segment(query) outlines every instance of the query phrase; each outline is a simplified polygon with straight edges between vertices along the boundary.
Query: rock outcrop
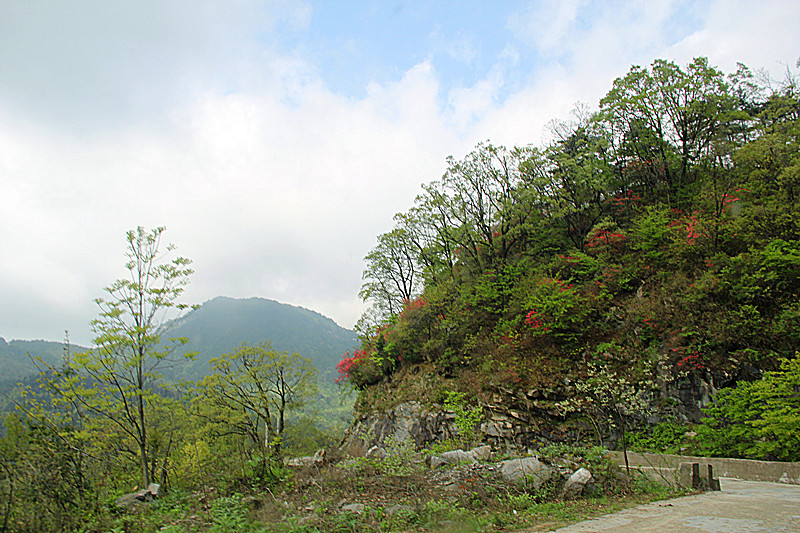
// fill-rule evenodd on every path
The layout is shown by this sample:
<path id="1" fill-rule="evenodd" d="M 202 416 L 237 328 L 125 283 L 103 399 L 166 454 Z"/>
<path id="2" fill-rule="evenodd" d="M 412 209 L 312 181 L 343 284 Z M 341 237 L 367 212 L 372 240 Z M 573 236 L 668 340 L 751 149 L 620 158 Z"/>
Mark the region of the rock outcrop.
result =
<path id="1" fill-rule="evenodd" d="M 417 448 L 422 448 L 431 443 L 453 437 L 456 433 L 453 423 L 455 416 L 442 410 L 431 410 L 417 402 L 407 402 L 398 405 L 392 409 L 381 413 L 372 413 L 363 415 L 355 421 L 347 431 L 342 444 L 342 449 L 350 454 L 363 456 L 368 450 L 374 446 L 383 444 L 388 438 L 392 437 L 398 442 L 412 441 Z"/>

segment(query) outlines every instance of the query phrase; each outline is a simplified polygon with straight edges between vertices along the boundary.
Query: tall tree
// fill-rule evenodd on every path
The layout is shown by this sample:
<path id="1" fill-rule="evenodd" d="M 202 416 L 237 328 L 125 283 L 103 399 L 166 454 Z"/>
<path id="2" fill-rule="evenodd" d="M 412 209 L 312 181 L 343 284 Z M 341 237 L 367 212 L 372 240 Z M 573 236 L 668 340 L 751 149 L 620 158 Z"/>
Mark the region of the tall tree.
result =
<path id="1" fill-rule="evenodd" d="M 601 115 L 613 131 L 624 136 L 621 164 L 638 166 L 645 170 L 642 175 L 654 175 L 658 183 L 658 193 L 664 196 L 665 203 L 679 207 L 684 206 L 691 193 L 688 189 L 695 179 L 693 168 L 700 158 L 707 154 L 712 142 L 721 130 L 731 131 L 730 123 L 747 118 L 745 114 L 736 110 L 736 99 L 721 71 L 709 66 L 707 58 L 696 58 L 684 69 L 672 62 L 656 59 L 649 69 L 636 66 L 632 67 L 626 76 L 616 79 L 611 90 L 601 101 Z"/>
<path id="2" fill-rule="evenodd" d="M 390 232 L 378 236 L 378 244 L 365 258 L 367 266 L 362 275 L 362 279 L 366 280 L 359 295 L 364 301 L 373 300 L 386 317 L 399 313 L 402 309 L 403 302 L 412 298 L 418 293 L 419 278 L 418 273 L 419 268 L 415 248 L 407 232 L 402 228 L 396 228 Z"/>
<path id="3" fill-rule="evenodd" d="M 67 369 L 53 375 L 47 384 L 58 401 L 72 404 L 77 408 L 110 423 L 135 443 L 143 486 L 151 484 L 156 466 L 156 457 L 150 458 L 152 448 L 148 432 L 151 425 L 149 404 L 158 397 L 159 366 L 163 365 L 178 344 L 186 343 L 186 339 L 170 339 L 162 342 L 161 336 L 170 311 L 180 311 L 188 307 L 178 302 L 193 272 L 189 267 L 191 261 L 185 257 L 165 258 L 175 249 L 172 244 L 162 247 L 163 226 L 149 231 L 139 227 L 127 233 L 127 263 L 128 277 L 119 279 L 105 289 L 106 296 L 95 300 L 100 309 L 99 316 L 90 324 L 95 335 L 92 348 L 86 352 L 71 355 L 67 361 Z"/>

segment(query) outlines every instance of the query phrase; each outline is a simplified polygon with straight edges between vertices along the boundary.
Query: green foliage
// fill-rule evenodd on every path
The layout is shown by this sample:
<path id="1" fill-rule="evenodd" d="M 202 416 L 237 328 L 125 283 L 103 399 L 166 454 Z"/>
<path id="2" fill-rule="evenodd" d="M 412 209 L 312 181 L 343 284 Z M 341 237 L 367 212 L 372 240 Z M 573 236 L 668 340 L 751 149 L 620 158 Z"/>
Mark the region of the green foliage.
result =
<path id="1" fill-rule="evenodd" d="M 411 380 L 419 370 L 436 377 L 436 387 L 413 389 L 421 401 L 443 401 L 454 413 L 463 444 L 475 442 L 484 404 L 498 395 L 568 419 L 560 430 L 590 423 L 599 443 L 626 432 L 652 408 L 674 409 L 660 394 L 683 383 L 766 370 L 761 380 L 741 383 L 718 394 L 697 439 L 706 453 L 796 460 L 799 448 L 797 347 L 800 342 L 800 102 L 795 84 L 758 84 L 745 67 L 728 79 L 701 57 L 684 66 L 660 59 L 616 79 L 596 113 L 580 108 L 572 121 L 554 123 L 550 146 L 507 148 L 483 142 L 462 159 L 448 158 L 444 176 L 426 185 L 410 210 L 395 216 L 395 225 L 367 256 L 361 295 L 372 307 L 361 323 L 361 346 L 338 365 L 340 378 L 365 398 L 390 395 L 397 376 Z M 148 522 L 132 516 L 112 518 L 100 503 L 155 479 L 206 499 L 185 515 L 202 516 L 218 531 L 255 529 L 242 498 L 232 490 L 291 488 L 295 481 L 267 452 L 332 442 L 336 425 L 313 422 L 315 390 L 309 361 L 265 346 L 242 346 L 212 360 L 212 376 L 180 392 L 166 385 L 161 373 L 187 350 L 186 338 L 165 339 L 164 314 L 185 309 L 178 301 L 192 272 L 187 258 L 165 259 L 160 243 L 163 227 L 148 232 L 140 228 L 127 234 L 128 276 L 112 284 L 99 300 L 93 349 L 69 356 L 63 366 L 46 357 L 38 382 L 29 381 L 16 399 L 23 411 L 9 419 L 1 448 L 0 497 L 8 501 L 11 529 L 71 530 L 82 524 L 97 530 L 178 529 L 166 506 Z M 440 500 L 392 518 L 373 508 L 361 515 L 319 512 L 318 521 L 298 524 L 296 530 L 350 531 L 368 525 L 374 529 L 443 529 L 442 520 L 473 528 L 484 526 L 465 509 Z M 360 463 L 357 468 L 410 477 L 417 465 L 409 443 L 390 443 L 390 454 L 380 462 Z M 684 444 L 679 425 L 663 424 L 633 438 L 634 445 L 670 451 Z M 223 298 L 212 306 L 232 316 L 231 334 L 241 342 L 254 320 L 234 313 Z M 505 504 L 529 513 L 554 512 L 558 505 L 518 495 Z M 202 346 L 207 323 L 197 312 L 172 331 L 190 333 Z M 592 464 L 594 473 L 613 479 L 598 451 L 572 452 L 572 456 Z M 323 344 L 346 350 L 353 337 L 336 334 Z M 498 528 L 514 523 L 507 508 L 493 519 Z M 259 302 L 250 302 L 267 321 L 280 322 Z M 318 328 L 333 326 L 305 316 Z M 183 369 L 192 378 L 198 366 Z"/>
<path id="2" fill-rule="evenodd" d="M 475 442 L 477 435 L 477 431 L 483 416 L 481 407 L 468 407 L 466 400 L 466 393 L 454 391 L 447 391 L 444 406 L 447 410 L 453 411 L 455 415 L 455 425 L 458 430 L 459 435 L 463 445 L 468 447 Z"/>
<path id="3" fill-rule="evenodd" d="M 781 359 L 780 370 L 766 372 L 761 379 L 753 382 L 739 382 L 736 387 L 720 391 L 715 399 L 715 405 L 706 409 L 707 417 L 698 431 L 702 450 L 715 456 L 725 456 L 792 461 L 800 460 L 800 384 L 800 359 L 797 355 L 792 359 Z"/>
<path id="4" fill-rule="evenodd" d="M 73 531 L 99 509 L 97 485 L 87 482 L 100 472 L 90 467 L 85 454 L 85 446 L 75 438 L 75 432 L 68 427 L 58 427 L 40 424 L 11 414 L 5 421 L 8 433 L 0 442 L 0 511 L 3 515 L 0 519 L 8 518 L 7 531 Z"/>
<path id="5" fill-rule="evenodd" d="M 196 412 L 211 424 L 223 427 L 218 432 L 222 434 L 235 433 L 248 437 L 253 448 L 262 450 L 269 445 L 274 455 L 281 456 L 281 443 L 286 426 L 288 412 L 301 407 L 305 401 L 317 391 L 316 370 L 310 360 L 295 353 L 276 352 L 266 340 L 256 346 L 242 345 L 234 351 L 211 360 L 212 372 L 198 383 L 194 403 Z"/>
<path id="6" fill-rule="evenodd" d="M 672 224 L 673 220 L 670 211 L 666 206 L 658 205 L 646 207 L 646 212 L 637 219 L 637 223 L 632 228 L 633 246 L 640 254 L 645 263 L 652 266 L 665 267 L 669 259 L 670 247 L 674 230 Z"/>
<path id="7" fill-rule="evenodd" d="M 414 442 L 410 439 L 402 440 L 391 434 L 384 442 L 386 456 L 373 459 L 373 463 L 378 472 L 384 475 L 397 476 L 407 476 L 419 471 L 420 467 L 417 459 Z"/>
<path id="8" fill-rule="evenodd" d="M 175 247 L 171 244 L 162 249 L 161 238 L 165 228 L 157 228 L 149 232 L 140 227 L 127 233 L 126 267 L 130 277 L 119 279 L 105 289 L 108 296 L 94 300 L 100 308 L 99 317 L 91 322 L 94 334 L 93 349 L 77 354 L 68 353 L 63 367 L 41 369 L 39 381 L 49 400 L 44 402 L 38 400 L 32 387 L 26 390 L 27 401 L 23 408 L 46 425 L 57 426 L 65 424 L 76 429 L 76 438 L 89 442 L 104 433 L 116 435 L 120 449 L 136 449 L 128 457 L 139 465 L 140 480 L 146 486 L 154 479 L 169 455 L 169 445 L 159 439 L 159 405 L 170 401 L 165 397 L 159 369 L 167 361 L 174 347 L 183 343 L 185 339 L 174 339 L 162 344 L 160 333 L 168 312 L 185 310 L 186 305 L 177 302 L 193 272 L 189 267 L 191 261 L 180 256 L 167 262 L 166 257 Z"/>
<path id="9" fill-rule="evenodd" d="M 695 445 L 687 435 L 692 434 L 693 428 L 673 421 L 659 422 L 647 431 L 643 431 L 631 434 L 629 443 L 632 450 L 642 452 L 651 452 L 671 454 L 681 454 L 688 455 L 687 451 L 695 451 L 691 448 Z"/>
<path id="10" fill-rule="evenodd" d="M 232 496 L 219 498 L 212 503 L 209 513 L 212 520 L 212 524 L 211 531 L 218 533 L 232 533 L 245 532 L 253 529 L 252 524 L 249 518 L 249 511 L 246 505 L 242 500 L 241 494 Z"/>
<path id="11" fill-rule="evenodd" d="M 569 340 L 573 339 L 579 335 L 580 328 L 590 310 L 587 296 L 574 284 L 569 280 L 564 280 L 536 275 L 525 279 L 518 288 L 519 292 L 516 297 L 518 302 L 518 306 L 523 309 L 527 334 L 533 336 L 551 335 Z"/>
<path id="12" fill-rule="evenodd" d="M 680 380 L 712 380 L 721 375 L 737 375 L 743 363 L 764 369 L 793 353 L 800 339 L 800 247 L 799 99 L 795 83 L 762 84 L 744 67 L 728 78 L 701 56 L 684 66 L 663 60 L 635 67 L 614 82 L 595 113 L 580 107 L 570 121 L 555 122 L 550 146 L 508 149 L 483 142 L 461 160 L 448 157 L 445 176 L 426 185 L 410 211 L 396 215 L 396 228 L 381 237 L 365 272 L 365 296 L 394 293 L 392 306 L 382 304 L 384 312 L 363 342 L 364 355 L 353 368 L 357 388 L 390 387 L 388 377 L 407 366 L 430 365 L 456 384 L 455 388 L 484 394 L 535 395 L 542 390 L 564 392 L 563 380 L 579 383 L 574 392 L 594 402 L 571 412 L 585 416 L 600 440 L 643 418 L 644 411 L 655 407 L 667 414 L 684 407 L 671 405 L 663 391 L 674 391 Z M 399 302 L 413 271 L 415 283 L 411 302 L 426 302 L 413 309 Z"/>

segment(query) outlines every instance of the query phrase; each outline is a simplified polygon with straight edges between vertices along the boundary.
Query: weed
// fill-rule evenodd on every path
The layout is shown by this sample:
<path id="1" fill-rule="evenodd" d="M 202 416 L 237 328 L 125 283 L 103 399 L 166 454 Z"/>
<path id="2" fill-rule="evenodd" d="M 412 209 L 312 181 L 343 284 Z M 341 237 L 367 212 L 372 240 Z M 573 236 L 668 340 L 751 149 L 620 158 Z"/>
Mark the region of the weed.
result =
<path id="1" fill-rule="evenodd" d="M 235 533 L 250 530 L 249 512 L 240 495 L 237 494 L 232 496 L 219 498 L 212 503 L 209 513 L 213 524 L 211 530 L 216 533 Z"/>

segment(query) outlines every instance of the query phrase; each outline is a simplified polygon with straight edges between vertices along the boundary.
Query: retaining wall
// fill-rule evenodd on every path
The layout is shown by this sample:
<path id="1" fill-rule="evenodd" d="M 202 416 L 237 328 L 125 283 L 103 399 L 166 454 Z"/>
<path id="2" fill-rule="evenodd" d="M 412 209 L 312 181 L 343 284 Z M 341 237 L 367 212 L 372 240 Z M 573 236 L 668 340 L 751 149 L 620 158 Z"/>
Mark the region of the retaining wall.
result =
<path id="1" fill-rule="evenodd" d="M 800 462 L 778 462 L 725 458 L 714 458 L 661 454 L 627 452 L 630 467 L 640 467 L 644 469 L 650 469 L 666 474 L 670 471 L 674 477 L 680 463 L 698 463 L 713 465 L 714 477 L 728 477 L 746 480 L 775 482 L 800 485 Z M 614 458 L 621 466 L 625 465 L 623 452 L 610 452 Z"/>

